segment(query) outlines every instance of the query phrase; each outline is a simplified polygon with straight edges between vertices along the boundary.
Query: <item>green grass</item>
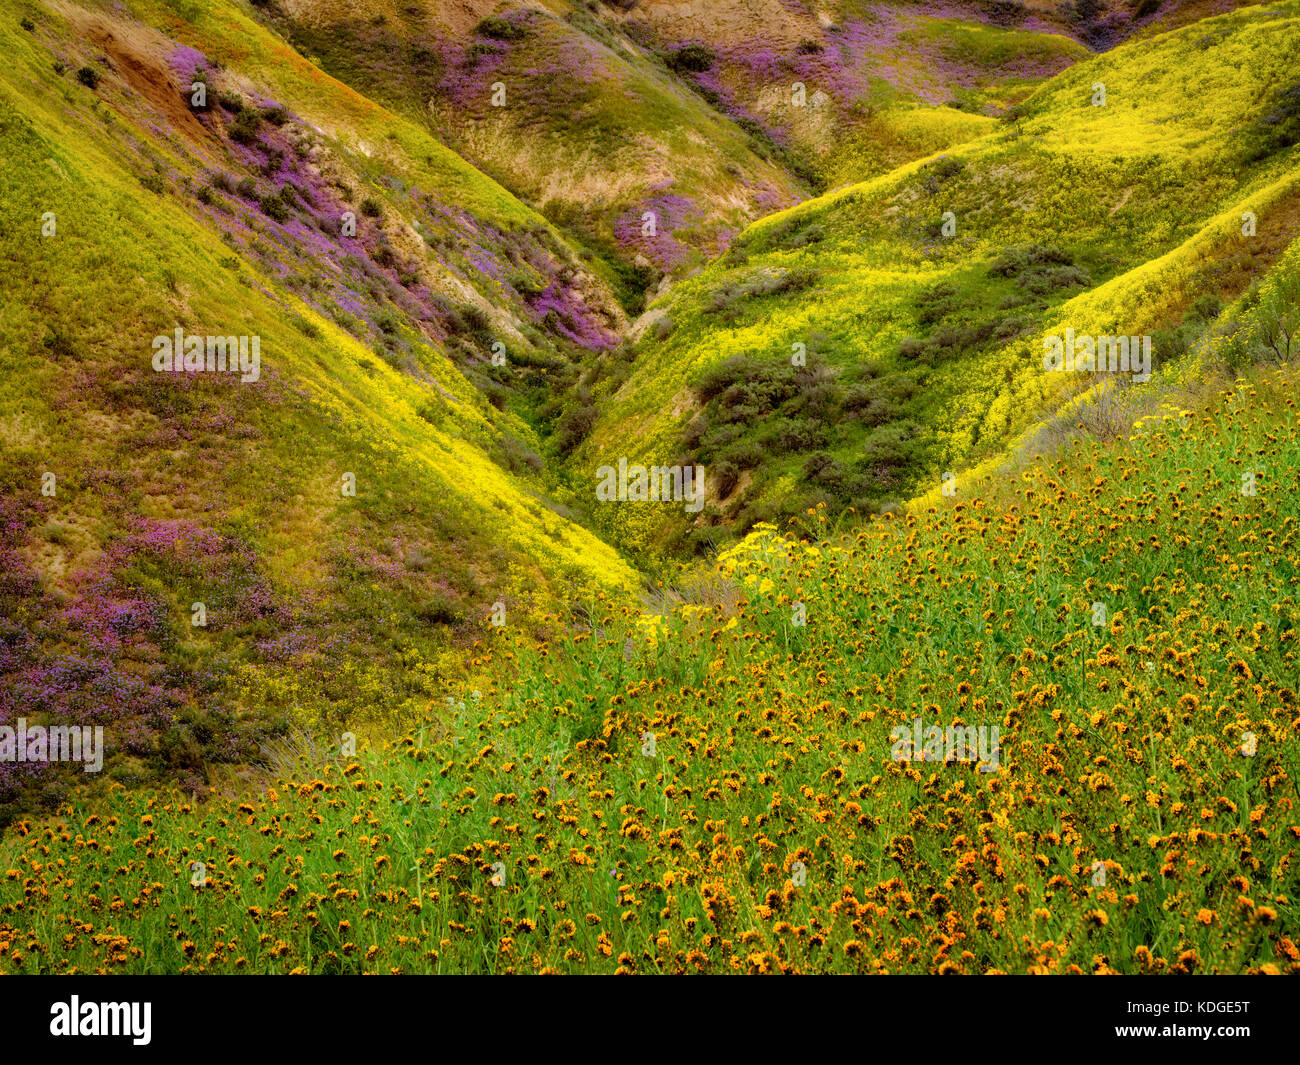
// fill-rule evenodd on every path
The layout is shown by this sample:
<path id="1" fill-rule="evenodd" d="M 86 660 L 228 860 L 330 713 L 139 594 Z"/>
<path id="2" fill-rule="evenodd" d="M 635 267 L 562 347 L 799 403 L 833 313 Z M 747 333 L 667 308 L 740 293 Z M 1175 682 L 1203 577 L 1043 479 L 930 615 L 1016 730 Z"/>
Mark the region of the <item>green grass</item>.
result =
<path id="1" fill-rule="evenodd" d="M 228 223 L 205 213 L 193 191 L 216 170 L 238 178 L 240 164 L 222 142 L 197 144 L 167 130 L 155 109 L 111 75 L 92 89 L 52 69 L 51 54 L 94 54 L 65 22 L 43 14 L 33 35 L 6 20 L 0 38 L 11 60 L 0 80 L 0 140 L 9 162 L 0 176 L 0 246 L 9 280 L 0 294 L 0 363 L 11 383 L 0 403 L 3 495 L 15 518 L 4 534 L 37 583 L 6 605 L 27 615 L 36 655 L 90 653 L 77 626 L 62 619 L 65 604 L 85 604 L 96 582 L 109 582 L 112 597 L 138 597 L 163 619 L 156 632 L 131 636 L 114 666 L 124 676 L 158 674 L 177 695 L 176 720 L 238 722 L 240 761 L 293 721 L 317 721 L 386 734 L 449 677 L 472 671 L 473 643 L 492 603 L 506 601 L 511 625 L 536 630 L 540 601 L 582 587 L 635 588 L 636 572 L 548 497 L 563 482 L 555 470 L 538 472 L 543 442 L 525 416 L 496 406 L 467 376 L 464 352 L 436 340 L 389 285 L 373 288 L 384 347 L 355 321 L 332 320 L 309 275 L 331 279 L 361 270 L 355 255 L 325 262 L 269 226 L 252 204 Z M 495 255 L 534 255 L 543 286 L 577 260 L 541 219 L 421 132 L 319 74 L 248 20 L 222 21 L 207 4 L 189 6 L 185 31 L 219 57 L 295 107 L 330 109 L 333 134 L 315 143 L 318 164 L 390 179 L 378 195 L 393 233 L 419 220 L 414 199 L 395 190 L 419 182 L 423 200 L 481 213 L 451 232 L 475 232 Z M 132 539 L 141 523 L 204 542 L 209 533 L 226 539 L 267 602 L 264 620 L 214 622 L 206 633 L 190 627 L 190 604 L 222 598 L 213 575 L 146 552 L 138 567 L 104 552 Z M 177 380 L 152 373 L 152 339 L 181 325 L 187 332 L 260 337 L 262 373 L 255 385 L 209 375 Z M 510 332 L 512 353 L 562 368 L 585 355 L 529 324 L 520 296 L 469 270 L 462 239 L 431 271 L 460 299 L 488 299 Z M 170 775 L 162 736 L 151 733 L 139 751 L 120 755 L 105 775 L 136 781 Z M 203 777 L 231 758 L 222 727 L 210 729 Z M 57 789 L 0 807 L 0 818 L 57 801 Z M 394 146 L 381 157 L 361 150 L 368 138 Z M 57 495 L 41 496 L 45 471 L 57 475 Z M 356 497 L 341 494 L 344 473 L 356 474 Z M 40 235 L 47 211 L 57 219 L 55 235 Z M 243 177 L 260 190 L 269 185 L 255 169 Z M 288 276 L 267 263 L 287 261 L 298 269 Z M 240 193 L 213 192 L 230 209 Z M 441 596 L 451 612 L 426 609 Z"/>
<path id="2" fill-rule="evenodd" d="M 576 461 L 590 471 L 613 456 L 650 464 L 688 456 L 690 424 L 702 411 L 696 384 L 710 368 L 737 359 L 756 367 L 786 358 L 800 345 L 822 358 L 832 398 L 816 432 L 797 447 L 764 445 L 762 418 L 750 418 L 743 444 L 763 446 L 762 467 L 730 497 L 712 496 L 705 528 L 690 529 L 669 508 L 605 507 L 601 527 L 618 542 L 646 551 L 726 540 L 758 519 L 786 517 L 820 501 L 875 510 L 937 485 L 941 476 L 992 457 L 1087 384 L 1068 375 L 1043 374 L 1041 338 L 1070 326 L 1080 333 L 1158 333 L 1182 325 L 1195 301 L 1209 291 L 1228 303 L 1265 273 L 1295 234 L 1295 150 L 1287 141 L 1288 60 L 1300 37 L 1295 3 L 1229 14 L 1077 64 L 1043 85 L 994 130 L 949 150 L 764 218 L 737 237 L 727 253 L 653 305 L 674 325 L 666 336 L 652 330 L 639 340 L 633 375 L 601 399 L 601 418 Z M 953 287 L 948 325 L 993 326 L 993 335 L 958 342 L 927 364 L 904 354 L 908 339 L 924 340 L 936 325 L 922 321 L 926 296 L 940 286 Z M 1063 250 L 1083 284 L 1058 271 L 1025 283 L 989 274 L 1000 255 L 1031 244 Z M 863 424 L 845 413 L 848 398 L 864 388 L 907 397 L 887 424 Z M 828 492 L 802 472 L 814 453 L 825 453 L 850 471 L 865 490 Z M 722 314 L 715 308 L 727 293 L 760 293 L 775 276 L 815 272 L 812 287 L 733 299 Z M 1247 242 L 1240 239 L 1241 214 L 1250 208 L 1269 229 Z M 1095 80 L 1107 84 L 1106 106 L 1090 103 Z M 1156 351 L 1156 364 L 1176 362 L 1180 350 Z M 1178 73 L 1195 67 L 1202 73 L 1195 89 Z M 951 212 L 955 233 L 943 234 L 944 212 Z"/>
<path id="3" fill-rule="evenodd" d="M 480 88 L 466 100 L 449 96 L 443 83 L 458 76 L 456 60 L 427 46 L 448 37 L 435 14 L 424 16 L 405 15 L 378 24 L 362 9 L 343 21 L 291 20 L 283 24 L 294 42 L 344 82 L 424 123 L 451 147 L 538 210 L 587 249 L 594 269 L 619 290 L 627 307 L 638 309 L 650 279 L 625 279 L 626 268 L 648 253 L 657 271 L 677 275 L 699 265 L 735 231 L 764 212 L 759 196 L 788 205 L 804 195 L 797 180 L 754 152 L 749 137 L 668 74 L 656 60 L 580 9 L 563 18 L 537 10 L 528 21 L 497 19 L 506 30 L 471 35 L 475 46 L 500 59 L 490 75 L 464 74 Z M 619 222 L 650 208 L 666 187 L 691 206 L 682 218 L 664 218 L 663 227 L 677 238 L 672 255 L 660 255 L 622 239 Z M 491 107 L 491 84 L 508 86 L 506 107 Z M 393 56 L 412 57 L 395 65 Z"/>
<path id="4" fill-rule="evenodd" d="M 1300 462 L 1294 366 L 1251 376 L 1103 447 L 1079 447 L 1029 464 L 1017 478 L 966 483 L 941 506 L 843 533 L 820 521 L 802 542 L 765 529 L 722 561 L 700 604 L 646 617 L 633 607 L 592 602 L 593 631 L 554 643 L 541 658 L 500 635 L 493 652 L 503 680 L 478 693 L 436 700 L 397 748 L 341 757 L 336 736 L 321 734 L 280 763 L 286 775 L 249 795 L 196 804 L 180 796 L 123 790 L 7 836 L 0 854 L 0 966 L 6 972 L 1295 972 L 1296 634 L 1300 509 L 1283 473 Z M 897 757 L 894 729 L 924 723 L 999 726 L 997 771 Z M 1242 472 L 1259 471 L 1255 494 L 1242 493 Z"/>

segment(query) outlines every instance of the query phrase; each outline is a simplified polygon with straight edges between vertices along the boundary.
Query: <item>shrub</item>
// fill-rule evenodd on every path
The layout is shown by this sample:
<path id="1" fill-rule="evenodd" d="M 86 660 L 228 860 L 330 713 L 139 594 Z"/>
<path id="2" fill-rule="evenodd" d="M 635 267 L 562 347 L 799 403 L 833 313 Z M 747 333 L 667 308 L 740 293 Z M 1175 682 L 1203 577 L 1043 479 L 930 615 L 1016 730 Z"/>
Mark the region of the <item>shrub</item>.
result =
<path id="1" fill-rule="evenodd" d="M 766 456 L 762 448 L 757 441 L 741 439 L 716 455 L 716 461 L 730 462 L 740 469 L 744 470 L 756 468 L 761 465 Z"/>
<path id="2" fill-rule="evenodd" d="M 811 244 L 819 243 L 825 239 L 825 228 L 819 223 L 813 223 L 802 226 L 792 233 L 784 246 L 788 249 L 796 249 Z"/>
<path id="3" fill-rule="evenodd" d="M 824 451 L 817 451 L 807 456 L 803 467 L 802 474 L 805 480 L 811 480 L 821 482 L 828 480 L 833 480 L 838 477 L 842 478 L 843 471 L 832 455 Z"/>
<path id="4" fill-rule="evenodd" d="M 872 427 L 882 425 L 897 418 L 898 408 L 889 399 L 882 395 L 878 386 L 858 384 L 853 386 L 846 392 L 842 402 L 843 409 L 863 424 Z"/>
<path id="5" fill-rule="evenodd" d="M 1003 28 L 1009 28 L 1024 20 L 1027 14 L 1026 6 L 1018 0 L 981 0 L 979 7 L 988 17 L 993 24 Z"/>
<path id="6" fill-rule="evenodd" d="M 941 325 L 926 339 L 906 338 L 900 343 L 899 352 L 900 357 L 928 365 L 951 358 L 963 352 L 977 349 L 994 337 L 1000 322 L 986 322 L 970 324 Z"/>
<path id="7" fill-rule="evenodd" d="M 913 360 L 921 358 L 927 350 L 926 341 L 922 339 L 911 337 L 906 337 L 900 343 L 898 354 L 904 359 Z"/>
<path id="8" fill-rule="evenodd" d="M 1078 24 L 1093 22 L 1104 9 L 1103 0 L 1074 0 L 1074 4 L 1068 3 L 1062 4 L 1062 10 L 1070 22 Z"/>
<path id="9" fill-rule="evenodd" d="M 699 447 L 709 428 L 709 421 L 703 413 L 697 413 L 692 417 L 683 430 L 682 439 L 683 445 L 691 454 Z"/>
<path id="10" fill-rule="evenodd" d="M 42 340 L 42 346 L 53 355 L 57 357 L 74 358 L 78 356 L 73 337 L 56 326 L 51 326 L 49 334 Z"/>
<path id="11" fill-rule="evenodd" d="M 165 183 L 163 177 L 154 171 L 141 176 L 139 180 L 142 186 L 148 190 L 156 194 L 162 194 L 165 190 Z"/>
<path id="12" fill-rule="evenodd" d="M 582 442 L 594 427 L 597 417 L 597 409 L 593 406 L 580 406 L 570 410 L 560 419 L 555 436 L 556 447 L 561 454 L 568 454 Z"/>
<path id="13" fill-rule="evenodd" d="M 247 146 L 257 143 L 261 118 L 257 111 L 250 108 L 242 108 L 236 115 L 234 122 L 230 125 L 229 134 L 232 140 Z"/>
<path id="14" fill-rule="evenodd" d="M 773 421 L 770 427 L 764 434 L 761 441 L 769 450 L 777 450 L 785 452 L 798 452 L 809 451 L 824 445 L 826 441 L 826 432 L 823 426 L 809 419 L 804 418 L 796 419 L 778 418 Z"/>
<path id="15" fill-rule="evenodd" d="M 96 89 L 100 79 L 99 73 L 92 68 L 87 66 L 83 66 L 77 71 L 76 78 L 83 85 L 93 90 Z"/>
<path id="16" fill-rule="evenodd" d="M 1217 318 L 1221 313 L 1223 308 L 1222 301 L 1213 293 L 1207 293 L 1195 300 L 1189 311 L 1190 317 L 1196 321 L 1209 322 Z"/>
<path id="17" fill-rule="evenodd" d="M 261 198 L 259 203 L 263 213 L 277 223 L 284 223 L 290 218 L 290 207 L 280 190 L 266 195 Z"/>
<path id="18" fill-rule="evenodd" d="M 471 336 L 480 341 L 486 340 L 491 334 L 491 318 L 486 310 L 476 304 L 466 304 L 460 309 L 459 314 L 465 328 Z"/>
<path id="19" fill-rule="evenodd" d="M 728 461 L 722 461 L 714 464 L 712 471 L 715 481 L 716 491 L 719 498 L 724 498 L 730 495 L 739 481 L 740 472 L 734 464 Z"/>
<path id="20" fill-rule="evenodd" d="M 1280 271 L 1258 290 L 1257 318 L 1258 354 L 1270 356 L 1280 361 L 1288 361 L 1300 352 L 1300 269 L 1293 265 L 1285 272 Z"/>
<path id="21" fill-rule="evenodd" d="M 680 75 L 705 72 L 715 64 L 716 57 L 706 46 L 693 44 L 664 54 L 664 59 L 671 70 Z"/>
<path id="22" fill-rule="evenodd" d="M 418 620 L 431 624 L 450 625 L 460 623 L 463 619 L 463 615 L 446 596 L 438 594 L 423 602 L 413 612 Z"/>
<path id="23" fill-rule="evenodd" d="M 367 197 L 361 202 L 360 209 L 362 214 L 367 217 L 378 218 L 382 216 L 382 208 L 379 202 L 372 197 Z"/>
<path id="24" fill-rule="evenodd" d="M 246 199 L 254 199 L 256 196 L 256 183 L 252 178 L 246 176 L 240 180 L 236 186 L 236 190 L 237 194 Z"/>
<path id="25" fill-rule="evenodd" d="M 318 326 L 313 322 L 299 315 L 293 315 L 291 318 L 291 324 L 303 335 L 309 339 L 318 340 L 322 338 L 322 333 Z"/>
<path id="26" fill-rule="evenodd" d="M 961 160 L 951 156 L 943 156 L 922 169 L 927 178 L 927 186 L 933 189 L 961 173 L 964 168 L 964 164 Z"/>
<path id="27" fill-rule="evenodd" d="M 915 301 L 918 311 L 918 319 L 921 325 L 932 325 L 955 310 L 958 291 L 955 286 L 947 282 L 941 282 L 920 293 Z"/>
<path id="28" fill-rule="evenodd" d="M 817 270 L 799 267 L 784 271 L 765 271 L 743 282 L 731 282 L 721 286 L 710 295 L 710 300 L 705 309 L 707 313 L 717 314 L 733 310 L 735 304 L 745 299 L 798 292 L 812 287 L 820 279 Z"/>
<path id="29" fill-rule="evenodd" d="M 1008 317 L 993 322 L 993 338 L 1000 343 L 1004 344 L 1030 333 L 1034 327 L 1031 321 L 1017 317 Z"/>
<path id="30" fill-rule="evenodd" d="M 1033 267 L 1073 265 L 1074 260 L 1070 253 L 1062 249 L 1032 243 L 1030 244 L 1010 247 L 1003 250 L 990 266 L 988 272 L 990 276 L 1007 277 L 1014 277 Z"/>
<path id="31" fill-rule="evenodd" d="M 489 403 L 495 410 L 503 410 L 510 396 L 510 390 L 500 383 L 489 379 L 480 377 L 472 379 L 475 387 L 482 392 Z"/>
<path id="32" fill-rule="evenodd" d="M 1154 356 L 1160 363 L 1172 362 L 1180 358 L 1189 351 L 1195 338 L 1195 329 L 1188 323 L 1182 323 L 1165 329 L 1157 330 L 1152 334 L 1152 341 Z"/>
<path id="33" fill-rule="evenodd" d="M 218 101 L 221 107 L 232 114 L 239 114 L 243 109 L 243 102 L 242 98 L 238 93 L 231 91 L 223 91 L 218 94 Z"/>
<path id="34" fill-rule="evenodd" d="M 513 23 L 504 18 L 496 16 L 482 18 L 476 26 L 474 31 L 477 35 L 503 41 L 518 40 L 522 39 L 528 35 L 528 31 L 525 26 Z"/>
<path id="35" fill-rule="evenodd" d="M 1033 295 L 1045 295 L 1055 291 L 1091 285 L 1092 279 L 1088 272 L 1076 266 L 1056 266 L 1026 271 L 1017 278 L 1017 285 Z"/>
<path id="36" fill-rule="evenodd" d="M 916 440 L 920 428 L 912 422 L 901 422 L 879 428 L 868 437 L 859 448 L 856 467 L 875 481 L 877 491 L 902 485 L 904 471 L 918 460 L 920 455 Z"/>
<path id="37" fill-rule="evenodd" d="M 505 467 L 515 474 L 530 471 L 536 473 L 544 470 L 544 463 L 540 456 L 530 449 L 521 441 L 507 433 L 500 438 L 501 458 Z"/>
<path id="38" fill-rule="evenodd" d="M 695 391 L 702 402 L 707 402 L 720 394 L 734 382 L 743 378 L 749 365 L 752 361 L 750 357 L 743 355 L 735 355 L 705 371 L 696 383 Z"/>

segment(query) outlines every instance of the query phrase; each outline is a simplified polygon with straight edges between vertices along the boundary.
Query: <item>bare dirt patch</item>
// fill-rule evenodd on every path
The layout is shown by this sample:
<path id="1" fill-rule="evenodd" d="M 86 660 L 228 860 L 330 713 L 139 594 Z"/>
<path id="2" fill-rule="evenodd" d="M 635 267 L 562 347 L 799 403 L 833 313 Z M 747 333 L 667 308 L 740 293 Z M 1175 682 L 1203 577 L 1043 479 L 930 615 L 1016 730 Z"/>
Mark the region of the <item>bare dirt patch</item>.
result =
<path id="1" fill-rule="evenodd" d="M 170 127 L 197 142 L 210 142 L 211 136 L 188 107 L 188 95 L 173 78 L 165 58 L 176 45 L 168 38 L 145 26 L 113 18 L 100 12 L 92 12 L 58 0 L 49 6 L 69 21 L 80 35 L 104 52 L 121 78 L 164 117 Z"/>

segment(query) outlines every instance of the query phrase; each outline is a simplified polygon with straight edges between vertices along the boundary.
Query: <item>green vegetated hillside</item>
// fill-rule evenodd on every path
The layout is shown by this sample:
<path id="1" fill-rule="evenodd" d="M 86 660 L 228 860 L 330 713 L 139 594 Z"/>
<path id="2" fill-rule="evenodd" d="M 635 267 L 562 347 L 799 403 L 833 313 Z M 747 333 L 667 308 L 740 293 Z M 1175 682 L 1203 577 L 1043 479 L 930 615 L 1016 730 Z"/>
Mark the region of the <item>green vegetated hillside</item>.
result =
<path id="1" fill-rule="evenodd" d="M 256 4 L 259 17 L 338 78 L 409 116 L 421 116 L 439 137 L 578 239 L 630 308 L 638 309 L 647 289 L 689 273 L 722 250 L 742 226 L 821 189 L 867 177 L 975 136 L 1043 79 L 1088 55 L 1088 48 L 1018 5 L 830 4 L 818 13 L 783 3 L 689 5 L 561 0 L 445 5 L 309 0 Z"/>
<path id="2" fill-rule="evenodd" d="M 0 404 L 4 572 L 4 716 L 105 724 L 113 752 L 103 777 L 129 783 L 169 774 L 201 789 L 212 765 L 246 761 L 292 720 L 360 730 L 403 718 L 466 668 L 492 603 L 501 603 L 511 624 L 534 625 L 539 603 L 638 583 L 616 552 L 565 516 L 562 478 L 542 460 L 539 432 L 521 416 L 531 375 L 556 392 L 619 334 L 621 310 L 546 222 L 428 136 L 312 67 L 229 3 L 29 6 L 0 23 L 6 66 L 0 74 L 0 252 L 6 277 L 0 296 L 6 390 Z M 156 372 L 154 339 L 183 333 L 258 339 L 257 372 Z M 59 797 L 55 771 L 5 781 L 4 809 Z M 207 107 L 192 105 L 194 82 L 206 82 Z M 493 344 L 509 355 L 504 368 L 491 365 Z"/>
<path id="3" fill-rule="evenodd" d="M 1253 6 L 1197 22 L 1198 4 L 1034 4 L 542 3 L 273 0 L 24 0 L 1 20 L 0 357 L 10 385 L 0 403 L 0 721 L 105 726 L 105 771 L 0 759 L 0 972 L 1298 972 L 1295 894 L 1297 507 L 1296 355 L 1300 354 L 1300 0 Z M 595 502 L 596 469 L 625 460 L 706 467 L 706 506 Z M 1153 334 L 1154 377 L 1043 371 L 1044 336 Z M 174 330 L 259 342 L 243 373 L 154 364 Z M 769 207 L 747 187 L 756 174 L 796 200 L 809 184 L 855 182 L 724 233 Z M 637 208 L 659 202 L 682 258 L 656 260 Z M 498 79 L 531 110 L 493 116 L 479 91 Z M 793 74 L 826 99 L 792 117 L 780 109 Z M 674 283 L 630 322 L 639 287 L 661 273 Z M 691 564 L 645 599 L 641 574 Z"/>
<path id="4" fill-rule="evenodd" d="M 978 0 L 974 2 L 834 0 L 809 5 L 766 0 L 750 3 L 682 3 L 677 0 L 620 0 L 587 6 L 608 14 L 629 37 L 662 55 L 697 92 L 743 127 L 778 145 L 824 188 L 862 180 L 973 137 L 988 124 L 985 120 L 1024 98 L 1037 83 L 1096 51 L 1104 51 L 1137 34 L 1150 34 L 1222 11 L 1205 1 L 1139 0 L 1132 2 L 1029 0 Z"/>
<path id="5" fill-rule="evenodd" d="M 1089 374 L 1043 371 L 1044 336 L 1152 334 L 1156 375 L 1172 372 L 1197 339 L 1213 336 L 1222 305 L 1244 297 L 1296 234 L 1300 208 L 1300 87 L 1292 60 L 1300 44 L 1300 6 L 1286 3 L 1248 8 L 1096 56 L 1057 75 L 978 139 L 764 219 L 744 232 L 725 255 L 657 301 L 636 326 L 636 367 L 630 378 L 597 399 L 601 418 L 576 458 L 594 484 L 597 467 L 623 455 L 635 463 L 701 463 L 709 470 L 710 503 L 698 518 L 677 507 L 610 505 L 598 514 L 615 541 L 643 549 L 693 542 L 703 550 L 760 522 L 799 513 L 819 502 L 873 511 L 938 486 L 941 477 L 992 457 L 1098 379 Z"/>
<path id="6" fill-rule="evenodd" d="M 634 604 L 602 604 L 586 631 L 536 657 L 502 629 L 484 651 L 509 666 L 501 682 L 445 700 L 389 752 L 310 752 L 257 792 L 195 804 L 188 796 L 121 789 L 94 805 L 81 796 L 45 823 L 25 823 L 0 841 L 0 972 L 15 973 L 1283 973 L 1300 973 L 1296 904 L 1296 651 L 1300 500 L 1289 474 L 1300 460 L 1294 363 L 1220 387 L 1207 379 L 1190 408 L 1127 424 L 1127 437 L 1072 446 L 914 514 L 843 532 L 823 521 L 802 541 L 768 528 L 719 561 L 738 602 L 680 607 L 650 626 Z"/>
<path id="7" fill-rule="evenodd" d="M 988 128 L 989 118 L 1028 93 L 1036 83 L 1089 54 L 1085 46 L 1034 21 L 1032 30 L 1017 27 L 1028 15 L 1002 17 L 993 6 L 846 2 L 814 8 L 779 4 L 677 8 L 671 5 L 635 5 L 623 18 L 624 31 L 665 57 L 695 91 L 745 129 L 778 146 L 811 182 L 824 188 L 864 179 L 972 137 Z"/>
<path id="8" fill-rule="evenodd" d="M 648 286 L 696 267 L 723 249 L 734 233 L 756 218 L 806 197 L 808 189 L 787 167 L 777 146 L 755 140 L 680 81 L 660 57 L 640 46 L 583 4 L 501 5 L 501 12 L 466 21 L 463 10 L 434 5 L 338 4 L 311 1 L 281 8 L 263 7 L 265 20 L 328 70 L 370 96 L 425 122 L 437 136 L 580 240 L 629 305 L 638 307 Z"/>

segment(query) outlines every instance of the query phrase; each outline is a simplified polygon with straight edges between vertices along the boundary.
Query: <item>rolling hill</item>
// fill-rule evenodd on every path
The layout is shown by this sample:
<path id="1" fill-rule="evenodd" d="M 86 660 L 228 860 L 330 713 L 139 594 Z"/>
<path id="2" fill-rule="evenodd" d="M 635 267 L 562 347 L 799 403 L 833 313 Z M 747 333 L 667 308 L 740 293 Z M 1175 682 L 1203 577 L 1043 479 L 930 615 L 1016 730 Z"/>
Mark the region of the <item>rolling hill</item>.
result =
<path id="1" fill-rule="evenodd" d="M 601 417 L 578 455 L 590 476 L 613 455 L 644 463 L 699 463 L 711 471 L 710 504 L 698 518 L 675 509 L 622 506 L 604 510 L 611 536 L 645 550 L 691 537 L 703 549 L 758 522 L 789 516 L 822 502 L 870 512 L 928 490 L 943 475 L 997 454 L 1098 377 L 1043 372 L 1042 340 L 1070 328 L 1080 335 L 1151 335 L 1156 376 L 1174 372 L 1191 344 L 1210 333 L 1220 309 L 1246 292 L 1294 238 L 1298 215 L 1296 86 L 1289 61 L 1300 42 L 1294 7 L 1249 8 L 1096 56 L 1061 73 L 1003 116 L 995 130 L 950 149 L 765 218 L 741 234 L 723 256 L 655 302 L 636 327 L 636 369 L 600 400 Z"/>
<path id="2" fill-rule="evenodd" d="M 0 973 L 1297 973 L 1296 797 L 1300 279 L 1300 2 L 911 0 L 15 0 L 0 17 L 0 366 L 0 967 Z M 68 727 L 104 730 L 96 759 L 69 757 Z"/>

